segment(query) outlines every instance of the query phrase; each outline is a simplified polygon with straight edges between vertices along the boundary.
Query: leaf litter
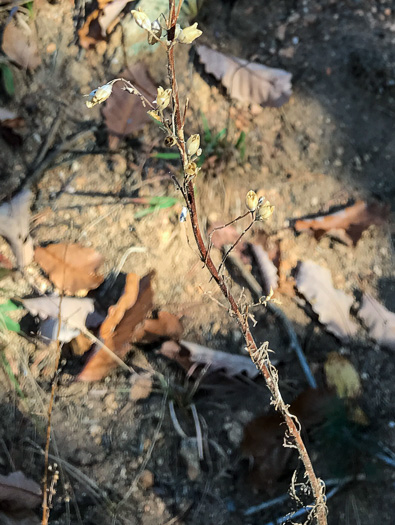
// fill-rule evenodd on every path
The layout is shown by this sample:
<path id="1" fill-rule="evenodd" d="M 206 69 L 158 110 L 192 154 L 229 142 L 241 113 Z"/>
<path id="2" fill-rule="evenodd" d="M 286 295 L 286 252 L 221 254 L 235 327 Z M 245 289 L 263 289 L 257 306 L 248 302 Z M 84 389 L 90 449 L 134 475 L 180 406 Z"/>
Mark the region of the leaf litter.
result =
<path id="1" fill-rule="evenodd" d="M 15 63 L 25 69 L 33 71 L 41 64 L 41 57 L 38 48 L 38 39 L 34 24 L 28 22 L 25 16 L 18 12 L 10 19 L 5 28 L 3 34 L 2 48 L 5 54 Z"/>
<path id="2" fill-rule="evenodd" d="M 42 321 L 40 328 L 42 337 L 46 340 L 56 340 L 58 328 L 59 306 L 60 304 L 61 323 L 61 327 L 59 335 L 59 341 L 67 343 L 79 335 L 81 331 L 85 331 L 86 320 L 90 314 L 94 314 L 95 309 L 93 299 L 89 298 L 60 297 L 54 294 L 35 298 L 22 299 L 21 302 L 30 313 L 34 316 L 39 316 Z"/>
<path id="3" fill-rule="evenodd" d="M 103 281 L 104 277 L 98 274 L 97 270 L 103 262 L 103 257 L 92 248 L 85 247 L 77 243 L 71 244 L 60 243 L 58 244 L 51 244 L 45 247 L 36 247 L 34 255 L 35 260 L 48 275 L 50 279 L 60 291 L 73 295 L 77 292 L 84 291 L 88 291 L 97 288 Z"/>
<path id="4" fill-rule="evenodd" d="M 364 230 L 373 225 L 381 226 L 388 220 L 389 206 L 385 204 L 375 202 L 369 203 L 360 200 L 353 204 L 335 212 L 310 218 L 298 219 L 294 222 L 294 229 L 298 232 L 309 230 L 313 230 L 318 239 L 326 233 L 336 236 L 337 231 L 343 232 L 354 246 L 357 244 Z"/>
<path id="5" fill-rule="evenodd" d="M 259 375 L 259 371 L 249 357 L 225 352 L 219 350 L 215 350 L 198 344 L 182 340 L 178 343 L 174 341 L 168 341 L 162 344 L 159 353 L 175 361 L 191 375 L 199 367 L 209 366 L 208 371 L 213 372 L 223 371 L 227 376 L 232 377 L 239 375 L 245 375 L 251 379 L 255 378 Z"/>
<path id="6" fill-rule="evenodd" d="M 318 316 L 319 321 L 325 326 L 327 330 L 343 341 L 347 341 L 356 334 L 358 327 L 356 323 L 350 318 L 350 309 L 354 301 L 353 297 L 348 295 L 342 291 L 334 288 L 331 275 L 329 270 L 320 266 L 312 261 L 304 261 L 299 264 L 296 273 L 295 280 L 297 289 L 307 300 L 310 303 L 313 310 Z"/>
<path id="7" fill-rule="evenodd" d="M 281 69 L 270 68 L 258 63 L 249 61 L 235 57 L 226 55 L 203 45 L 198 45 L 196 49 L 199 56 L 200 60 L 204 65 L 206 72 L 212 74 L 216 79 L 221 81 L 230 96 L 235 99 L 245 103 L 253 103 L 265 106 L 280 107 L 288 101 L 292 93 L 291 74 Z"/>
<path id="8" fill-rule="evenodd" d="M 0 234 L 8 241 L 15 256 L 19 267 L 23 267 L 29 264 L 33 259 L 33 241 L 29 233 L 30 209 L 31 201 L 33 196 L 31 190 L 23 190 L 12 198 L 10 202 L 4 202 L 0 207 Z"/>
<path id="9" fill-rule="evenodd" d="M 8 476 L 0 475 L 0 501 L 2 505 L 7 504 L 8 507 L 15 511 L 23 509 L 33 509 L 41 503 L 42 497 L 42 493 L 39 485 L 34 481 L 26 477 L 24 473 L 20 471 L 19 471 L 6 475 Z"/>
<path id="10" fill-rule="evenodd" d="M 362 300 L 361 306 L 358 312 L 358 316 L 363 322 L 367 328 L 370 337 L 379 344 L 395 351 L 395 314 L 387 309 L 369 294 L 364 294 Z"/>
<path id="11" fill-rule="evenodd" d="M 143 106 L 140 98 L 131 94 L 123 89 L 120 82 L 114 84 L 111 97 L 107 100 L 106 105 L 102 111 L 109 134 L 109 145 L 110 149 L 116 149 L 123 138 L 142 129 L 151 120 L 147 113 L 149 108 Z M 153 101 L 156 97 L 156 87 L 149 75 L 146 66 L 139 61 L 120 73 L 119 77 L 129 81 L 136 86 L 147 99 Z"/>

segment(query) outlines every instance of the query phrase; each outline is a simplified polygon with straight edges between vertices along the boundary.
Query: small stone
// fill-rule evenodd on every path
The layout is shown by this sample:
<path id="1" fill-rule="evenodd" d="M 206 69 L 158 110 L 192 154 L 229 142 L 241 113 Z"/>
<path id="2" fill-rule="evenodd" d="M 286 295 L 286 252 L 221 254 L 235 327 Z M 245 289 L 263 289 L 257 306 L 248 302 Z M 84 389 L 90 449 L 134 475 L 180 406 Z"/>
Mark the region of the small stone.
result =
<path id="1" fill-rule="evenodd" d="M 277 28 L 277 29 L 275 34 L 277 39 L 281 41 L 282 41 L 285 39 L 285 35 L 287 27 L 284 23 Z"/>
<path id="2" fill-rule="evenodd" d="M 56 50 L 56 43 L 52 42 L 47 46 L 46 51 L 46 53 L 49 54 L 53 54 Z"/>
<path id="3" fill-rule="evenodd" d="M 234 420 L 228 423 L 225 423 L 224 428 L 227 433 L 228 438 L 230 443 L 236 448 L 238 448 L 242 442 L 244 429 L 242 425 L 237 421 Z"/>
<path id="4" fill-rule="evenodd" d="M 283 48 L 279 50 L 279 56 L 290 59 L 294 57 L 295 52 L 295 48 L 292 46 L 284 48 Z"/>
<path id="5" fill-rule="evenodd" d="M 150 488 L 154 485 L 154 476 L 152 472 L 148 470 L 144 470 L 141 474 L 139 481 L 139 483 L 144 490 L 146 490 Z"/>
<path id="6" fill-rule="evenodd" d="M 118 408 L 118 404 L 115 399 L 115 394 L 113 393 L 109 394 L 104 398 L 104 404 L 107 410 L 110 414 L 115 412 Z"/>

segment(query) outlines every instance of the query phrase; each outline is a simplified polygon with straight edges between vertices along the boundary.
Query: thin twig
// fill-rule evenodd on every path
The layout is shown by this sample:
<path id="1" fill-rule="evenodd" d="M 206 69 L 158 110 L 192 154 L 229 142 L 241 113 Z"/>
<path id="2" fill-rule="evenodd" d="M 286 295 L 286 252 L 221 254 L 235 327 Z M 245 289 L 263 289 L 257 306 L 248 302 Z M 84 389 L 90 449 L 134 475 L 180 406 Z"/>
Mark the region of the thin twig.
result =
<path id="1" fill-rule="evenodd" d="M 44 471 L 43 496 L 42 509 L 43 507 L 42 525 L 47 525 L 49 518 L 48 489 L 48 478 L 49 456 L 49 452 L 51 437 L 51 424 L 55 393 L 57 387 L 58 375 L 61 353 L 61 344 L 59 339 L 62 322 L 61 313 L 61 307 L 63 298 L 63 294 L 60 297 L 58 315 L 58 323 L 56 339 L 56 358 L 54 370 L 54 376 L 52 381 L 51 394 L 48 409 L 48 417 L 46 441 L 44 455 Z"/>

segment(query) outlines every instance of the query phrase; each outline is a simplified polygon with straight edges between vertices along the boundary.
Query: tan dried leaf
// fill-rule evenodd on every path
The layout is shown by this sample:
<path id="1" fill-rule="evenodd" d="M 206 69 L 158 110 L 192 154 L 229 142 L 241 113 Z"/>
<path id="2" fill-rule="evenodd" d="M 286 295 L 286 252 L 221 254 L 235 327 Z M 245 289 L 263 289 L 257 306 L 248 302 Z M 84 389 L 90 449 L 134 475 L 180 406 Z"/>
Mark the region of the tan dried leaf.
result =
<path id="1" fill-rule="evenodd" d="M 102 111 L 109 134 L 109 145 L 110 149 L 116 149 L 120 141 L 126 136 L 141 130 L 150 120 L 147 114 L 149 107 L 144 107 L 139 97 L 128 92 L 122 89 L 122 83 L 117 81 L 114 85 L 112 94 Z M 153 101 L 156 97 L 157 90 L 148 73 L 146 66 L 140 62 L 121 72 L 118 76 L 132 82 L 148 100 Z"/>
<path id="2" fill-rule="evenodd" d="M 224 54 L 202 45 L 196 47 L 200 60 L 204 65 L 206 72 L 212 74 L 217 79 L 221 81 L 230 96 L 242 102 L 259 104 L 263 106 L 279 107 L 288 101 L 292 93 L 291 79 L 292 75 L 284 70 L 271 68 L 255 62 L 249 62 L 246 60 Z"/>
<path id="3" fill-rule="evenodd" d="M 231 377 L 238 375 L 244 374 L 252 380 L 260 373 L 248 356 L 243 356 L 211 349 L 207 347 L 182 340 L 179 344 L 174 341 L 168 341 L 163 343 L 159 351 L 163 355 L 177 362 L 186 370 L 190 372 L 199 366 L 209 366 L 209 372 L 219 371 L 221 370 Z"/>
<path id="4" fill-rule="evenodd" d="M 304 219 L 295 220 L 294 227 L 297 232 L 305 231 L 309 229 L 313 230 L 319 239 L 325 232 L 336 236 L 336 232 L 345 233 L 351 240 L 354 245 L 357 243 L 361 236 L 363 231 L 372 225 L 381 225 L 385 223 L 388 217 L 389 207 L 381 203 L 367 203 L 363 201 L 358 201 L 354 204 L 346 207 L 336 212 Z"/>
<path id="5" fill-rule="evenodd" d="M 33 23 L 28 24 L 25 18 L 21 13 L 18 13 L 10 19 L 4 30 L 2 47 L 4 52 L 10 59 L 23 68 L 28 69 L 32 71 L 38 67 L 41 63 L 41 58 L 39 54 L 37 42 L 38 41 L 35 27 Z"/>
<path id="6" fill-rule="evenodd" d="M 153 291 L 150 284 L 154 274 L 152 271 L 141 279 L 135 274 L 131 273 L 127 275 L 125 289 L 123 294 L 116 305 L 110 307 L 107 317 L 103 323 L 100 330 L 100 337 L 104 344 L 120 358 L 123 359 L 131 348 L 131 344 L 136 341 L 136 329 L 146 318 L 152 308 L 153 296 Z M 118 366 L 117 362 L 102 348 L 96 344 L 96 348 L 77 378 L 82 381 L 94 381 L 99 380 L 107 376 L 112 370 Z"/>
<path id="7" fill-rule="evenodd" d="M 364 294 L 361 307 L 358 313 L 358 317 L 362 319 L 369 332 L 369 336 L 379 344 L 395 350 L 395 313 L 388 310 L 381 304 L 371 296 L 368 294 Z"/>
<path id="8" fill-rule="evenodd" d="M 334 288 L 331 275 L 329 270 L 320 266 L 312 261 L 304 261 L 299 264 L 295 279 L 297 289 L 309 302 L 313 310 L 318 316 L 319 321 L 325 326 L 327 330 L 343 341 L 346 341 L 357 332 L 357 325 L 350 317 L 350 309 L 354 301 L 352 296 L 348 295 L 342 291 Z"/>
<path id="9" fill-rule="evenodd" d="M 96 289 L 103 281 L 104 277 L 96 273 L 97 270 L 103 262 L 103 257 L 92 248 L 85 247 L 77 243 L 73 244 L 60 243 L 58 244 L 51 244 L 44 248 L 40 247 L 36 248 L 34 256 L 36 261 L 49 276 L 50 279 L 60 291 L 70 294 L 74 294 L 78 291 Z"/>

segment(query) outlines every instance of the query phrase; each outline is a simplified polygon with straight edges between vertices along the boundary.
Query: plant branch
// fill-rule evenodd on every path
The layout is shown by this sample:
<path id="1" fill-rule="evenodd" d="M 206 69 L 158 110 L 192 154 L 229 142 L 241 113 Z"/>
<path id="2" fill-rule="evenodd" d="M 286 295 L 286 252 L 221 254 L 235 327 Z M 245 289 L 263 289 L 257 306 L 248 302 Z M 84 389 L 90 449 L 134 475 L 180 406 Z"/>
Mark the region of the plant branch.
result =
<path id="1" fill-rule="evenodd" d="M 277 410 L 281 412 L 287 426 L 287 431 L 285 437 L 285 446 L 290 446 L 296 448 L 302 461 L 315 498 L 315 505 L 312 512 L 316 517 L 319 525 L 327 525 L 325 497 L 324 492 L 325 486 L 316 476 L 309 456 L 300 432 L 300 424 L 296 417 L 291 414 L 283 400 L 278 385 L 277 371 L 270 361 L 268 351 L 268 344 L 258 347 L 251 333 L 247 319 L 241 312 L 223 277 L 219 273 L 204 242 L 199 223 L 195 197 L 193 179 L 185 173 L 185 168 L 188 164 L 188 157 L 185 146 L 183 124 L 180 108 L 178 88 L 176 78 L 174 55 L 174 30 L 177 20 L 175 5 L 175 0 L 169 0 L 170 12 L 168 36 L 169 43 L 167 52 L 169 80 L 172 93 L 174 118 L 179 149 L 184 171 L 184 186 L 186 201 L 190 216 L 193 232 L 201 260 L 206 267 L 228 301 L 232 315 L 236 318 L 245 339 L 248 352 L 252 360 L 261 372 L 272 395 L 272 403 Z"/>

